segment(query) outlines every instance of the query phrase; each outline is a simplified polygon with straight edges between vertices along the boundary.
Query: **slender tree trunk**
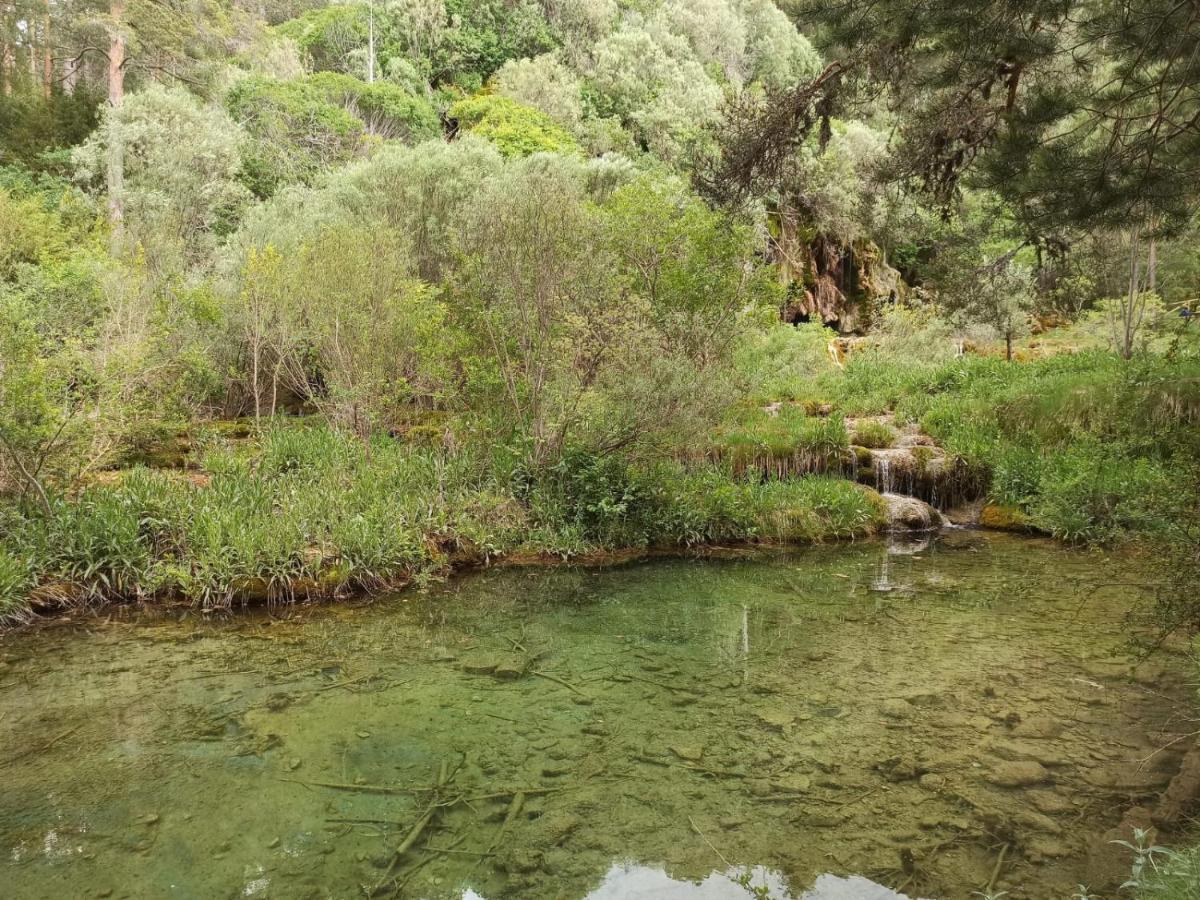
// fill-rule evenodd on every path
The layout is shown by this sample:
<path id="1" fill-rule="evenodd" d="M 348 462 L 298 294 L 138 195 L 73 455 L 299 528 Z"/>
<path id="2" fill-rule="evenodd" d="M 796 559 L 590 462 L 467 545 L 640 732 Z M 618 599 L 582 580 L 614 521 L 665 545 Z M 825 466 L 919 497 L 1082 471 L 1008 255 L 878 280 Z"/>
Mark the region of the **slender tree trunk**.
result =
<path id="1" fill-rule="evenodd" d="M 373 83 L 375 79 L 376 58 L 375 41 L 374 0 L 370 0 L 369 7 L 368 62 L 367 83 Z"/>
<path id="2" fill-rule="evenodd" d="M 1005 331 L 1006 353 L 1006 361 L 1011 362 L 1013 358 L 1012 347 L 1012 331 Z"/>
<path id="3" fill-rule="evenodd" d="M 45 0 L 45 14 L 42 32 L 42 69 L 43 93 L 46 100 L 50 100 L 53 92 L 54 74 L 54 67 L 51 43 L 52 27 L 51 17 L 52 13 L 51 0 Z"/>
<path id="4" fill-rule="evenodd" d="M 117 114 L 123 102 L 124 88 L 125 39 L 123 18 L 125 9 L 124 0 L 112 0 L 110 10 L 111 15 L 108 80 L 108 99 L 110 106 L 110 128 L 108 140 L 107 180 L 109 217 L 112 230 L 112 248 L 116 253 L 123 243 L 124 199 L 124 145 Z"/>
<path id="5" fill-rule="evenodd" d="M 1146 276 L 1147 282 L 1147 290 L 1151 293 L 1157 293 L 1157 241 L 1152 237 L 1149 242 Z"/>

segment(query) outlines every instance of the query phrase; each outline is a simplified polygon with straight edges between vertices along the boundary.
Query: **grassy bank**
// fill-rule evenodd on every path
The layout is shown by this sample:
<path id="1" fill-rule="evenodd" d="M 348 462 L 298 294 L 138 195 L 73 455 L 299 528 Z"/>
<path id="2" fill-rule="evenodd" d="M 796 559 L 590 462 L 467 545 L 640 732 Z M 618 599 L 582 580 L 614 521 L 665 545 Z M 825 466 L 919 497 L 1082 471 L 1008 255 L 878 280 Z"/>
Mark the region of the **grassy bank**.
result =
<path id="1" fill-rule="evenodd" d="M 53 497 L 49 513 L 32 504 L 0 508 L 0 616 L 11 621 L 27 615 L 33 601 L 186 600 L 206 608 L 225 608 L 240 601 L 338 595 L 401 585 L 465 564 L 512 557 L 545 556 L 566 558 L 595 551 L 684 546 L 737 541 L 809 541 L 865 535 L 881 524 L 881 507 L 872 493 L 846 482 L 820 478 L 776 482 L 742 478 L 714 465 L 687 468 L 671 462 L 643 465 L 571 454 L 538 475 L 470 450 L 453 453 L 381 438 L 367 444 L 328 427 L 278 426 L 266 429 L 258 442 L 220 442 L 194 453 L 194 469 L 172 471 L 137 468 L 112 474 L 71 497 Z"/>
<path id="2" fill-rule="evenodd" d="M 986 474 L 989 500 L 1020 509 L 1040 528 L 1068 541 L 1113 542 L 1132 536 L 1169 537 L 1194 519 L 1200 490 L 1200 360 L 1193 355 L 1147 355 L 1128 362 L 1102 350 L 1067 354 L 1021 363 L 1007 363 L 1001 358 L 972 356 L 926 364 L 917 359 L 898 359 L 887 353 L 867 351 L 850 357 L 844 370 L 817 375 L 803 400 L 808 405 L 829 404 L 848 415 L 869 415 L 893 411 L 900 422 L 916 422 L 940 444 Z"/>
<path id="3" fill-rule="evenodd" d="M 0 618 L 20 620 L 39 602 L 172 599 L 216 609 L 251 600 L 331 597 L 401 585 L 459 566 L 503 559 L 570 558 L 593 553 L 754 541 L 805 542 L 862 535 L 878 528 L 884 516 L 877 496 L 842 479 L 855 476 L 853 445 L 886 446 L 894 431 L 865 418 L 849 429 L 845 419 L 892 412 L 898 425 L 914 423 L 980 474 L 988 497 L 1044 531 L 1074 542 L 1149 542 L 1174 560 L 1168 571 L 1193 571 L 1200 490 L 1200 364 L 1194 353 L 1147 355 L 1126 362 L 1107 352 L 1087 351 L 1016 363 L 980 356 L 922 361 L 881 339 L 836 367 L 812 328 L 779 335 L 745 372 L 766 371 L 759 394 L 729 412 L 707 442 L 686 453 L 598 454 L 568 449 L 553 463 L 531 470 L 520 450 L 482 438 L 451 419 L 398 436 L 378 435 L 367 442 L 317 421 L 278 419 L 245 438 L 218 426 L 189 426 L 185 460 L 173 450 L 164 455 L 183 469 L 128 468 L 103 473 L 84 488 L 51 496 L 48 509 L 32 497 L 0 505 Z M 1171 625 L 1197 619 L 1184 591 L 1166 591 Z"/>

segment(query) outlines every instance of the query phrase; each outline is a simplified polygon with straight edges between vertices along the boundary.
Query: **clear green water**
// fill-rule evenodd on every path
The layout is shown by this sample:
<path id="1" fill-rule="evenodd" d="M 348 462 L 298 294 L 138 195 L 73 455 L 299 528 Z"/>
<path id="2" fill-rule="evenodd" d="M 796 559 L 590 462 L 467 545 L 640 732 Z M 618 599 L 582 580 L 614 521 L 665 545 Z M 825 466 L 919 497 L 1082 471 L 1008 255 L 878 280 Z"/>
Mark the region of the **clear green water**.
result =
<path id="1" fill-rule="evenodd" d="M 661 560 L 608 569 L 498 570 L 355 607 L 294 608 L 209 622 L 194 616 L 92 620 L 9 635 L 0 644 L 0 889 L 6 898 L 119 897 L 307 898 L 380 896 L 517 898 L 746 897 L 726 873 L 748 872 L 777 897 L 804 897 L 821 875 L 864 876 L 915 897 L 965 897 L 987 885 L 1002 846 L 1010 846 L 994 887 L 1012 898 L 1068 897 L 1087 876 L 1088 849 L 1133 800 L 1165 784 L 1178 757 L 1152 751 L 1187 729 L 1188 691 L 1169 661 L 1132 670 L 1120 647 L 1137 576 L 1129 564 L 1012 536 L 957 531 L 925 549 L 869 543 L 727 559 Z M 1044 764 L 1047 781 L 1022 788 L 994 784 L 1014 760 Z M 868 897 L 863 880 L 848 888 L 827 877 L 815 896 Z M 469 673 L 493 664 L 527 671 L 521 678 Z M 429 811 L 428 825 L 401 857 L 394 850 Z"/>

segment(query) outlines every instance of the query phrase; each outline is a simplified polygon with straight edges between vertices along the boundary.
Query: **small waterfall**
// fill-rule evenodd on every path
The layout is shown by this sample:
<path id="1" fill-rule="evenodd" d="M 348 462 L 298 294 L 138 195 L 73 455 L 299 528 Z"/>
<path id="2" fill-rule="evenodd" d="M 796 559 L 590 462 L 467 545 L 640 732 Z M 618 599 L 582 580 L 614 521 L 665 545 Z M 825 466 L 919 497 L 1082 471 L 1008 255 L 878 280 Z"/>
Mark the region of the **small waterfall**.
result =
<path id="1" fill-rule="evenodd" d="M 889 457 L 885 454 L 880 454 L 875 457 L 875 466 L 876 488 L 881 494 L 887 494 L 892 492 L 892 477 Z"/>

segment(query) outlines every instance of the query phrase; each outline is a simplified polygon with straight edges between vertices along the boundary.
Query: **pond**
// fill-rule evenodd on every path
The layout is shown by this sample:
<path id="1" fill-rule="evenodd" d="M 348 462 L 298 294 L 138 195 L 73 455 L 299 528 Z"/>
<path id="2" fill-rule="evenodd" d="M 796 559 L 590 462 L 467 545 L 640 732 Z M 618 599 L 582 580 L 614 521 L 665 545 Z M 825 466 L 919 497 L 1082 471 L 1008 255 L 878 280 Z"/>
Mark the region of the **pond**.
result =
<path id="1" fill-rule="evenodd" d="M 1126 651 L 1126 615 L 1142 581 L 1134 562 L 999 533 L 952 531 L 925 545 L 872 542 L 697 559 L 659 559 L 611 568 L 495 569 L 362 604 L 280 608 L 219 619 L 126 611 L 10 634 L 0 642 L 0 878 L 7 898 L 113 897 L 740 898 L 816 898 L 965 897 L 989 887 L 1012 898 L 1068 898 L 1089 875 L 1098 843 L 1132 802 L 1161 790 L 1178 766 L 1178 744 L 1192 710 L 1182 662 L 1166 656 L 1136 666 Z"/>

